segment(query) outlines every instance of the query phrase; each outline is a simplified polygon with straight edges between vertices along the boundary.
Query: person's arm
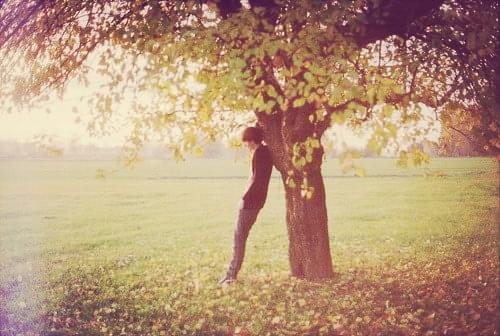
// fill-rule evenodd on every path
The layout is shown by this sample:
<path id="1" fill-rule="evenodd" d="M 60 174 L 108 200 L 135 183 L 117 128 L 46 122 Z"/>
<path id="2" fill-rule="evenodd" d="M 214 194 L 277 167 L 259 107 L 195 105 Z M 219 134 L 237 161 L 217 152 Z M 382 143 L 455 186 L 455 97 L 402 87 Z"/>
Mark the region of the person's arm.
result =
<path id="1" fill-rule="evenodd" d="M 269 166 L 272 170 L 272 164 L 270 164 L 268 155 L 266 151 L 260 150 L 255 151 L 255 157 L 252 163 L 254 168 L 250 184 L 248 188 L 243 197 L 244 204 L 252 203 L 252 200 L 255 200 L 259 194 L 265 191 L 266 184 L 269 173 Z"/>

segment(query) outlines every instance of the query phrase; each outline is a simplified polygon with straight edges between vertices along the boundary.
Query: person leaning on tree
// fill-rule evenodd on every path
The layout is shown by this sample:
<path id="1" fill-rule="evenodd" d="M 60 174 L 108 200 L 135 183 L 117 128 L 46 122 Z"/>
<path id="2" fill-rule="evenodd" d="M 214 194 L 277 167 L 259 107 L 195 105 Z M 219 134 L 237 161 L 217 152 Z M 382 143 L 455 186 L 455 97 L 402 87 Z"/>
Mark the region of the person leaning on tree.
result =
<path id="1" fill-rule="evenodd" d="M 242 264 L 244 257 L 246 242 L 249 232 L 256 220 L 259 212 L 262 208 L 266 200 L 269 183 L 273 165 L 271 155 L 267 146 L 263 142 L 263 130 L 257 127 L 247 127 L 243 132 L 242 137 L 242 141 L 247 148 L 253 153 L 252 158 L 252 167 L 249 185 L 240 202 L 239 212 L 234 233 L 233 256 L 228 268 L 226 275 L 218 283 L 231 283 L 235 281 Z"/>

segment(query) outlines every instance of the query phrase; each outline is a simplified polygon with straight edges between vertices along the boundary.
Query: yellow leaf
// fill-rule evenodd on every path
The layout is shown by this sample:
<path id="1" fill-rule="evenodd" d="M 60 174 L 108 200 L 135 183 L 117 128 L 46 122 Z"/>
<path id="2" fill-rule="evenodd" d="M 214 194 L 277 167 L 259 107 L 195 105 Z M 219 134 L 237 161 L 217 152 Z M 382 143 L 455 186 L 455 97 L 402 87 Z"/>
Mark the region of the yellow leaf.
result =
<path id="1" fill-rule="evenodd" d="M 204 149 L 201 147 L 197 146 L 194 150 L 194 154 L 197 156 L 203 156 L 204 152 Z"/>
<path id="2" fill-rule="evenodd" d="M 366 172 L 364 168 L 358 167 L 357 167 L 355 171 L 355 175 L 359 177 L 364 177 L 366 176 Z"/>
<path id="3" fill-rule="evenodd" d="M 367 94 L 367 99 L 369 103 L 373 105 L 375 101 L 375 97 L 376 91 L 374 87 L 372 87 L 368 89 Z"/>

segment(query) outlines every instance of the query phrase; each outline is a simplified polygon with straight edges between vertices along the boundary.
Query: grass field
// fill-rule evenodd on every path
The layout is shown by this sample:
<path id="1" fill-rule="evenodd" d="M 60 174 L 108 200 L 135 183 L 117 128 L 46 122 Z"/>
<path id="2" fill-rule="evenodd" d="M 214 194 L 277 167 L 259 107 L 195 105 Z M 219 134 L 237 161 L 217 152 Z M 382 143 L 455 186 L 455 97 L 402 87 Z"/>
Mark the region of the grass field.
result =
<path id="1" fill-rule="evenodd" d="M 495 159 L 435 159 L 428 167 L 407 169 L 396 168 L 392 159 L 366 159 L 358 162 L 368 170 L 365 179 L 343 174 L 334 159 L 325 163 L 323 171 L 327 192 L 330 237 L 336 277 L 324 283 L 310 283 L 288 277 L 287 241 L 283 190 L 277 175 L 272 179 L 267 202 L 250 234 L 245 261 L 237 284 L 221 287 L 216 282 L 223 274 L 231 256 L 233 229 L 239 198 L 246 185 L 248 162 L 204 160 L 183 162 L 146 161 L 135 170 L 116 169 L 116 163 L 101 161 L 0 161 L 0 335 L 39 335 L 57 329 L 61 335 L 295 335 L 299 334 L 352 335 L 493 335 L 495 328 L 498 274 L 498 167 Z M 96 169 L 104 169 L 106 178 L 96 178 Z"/>

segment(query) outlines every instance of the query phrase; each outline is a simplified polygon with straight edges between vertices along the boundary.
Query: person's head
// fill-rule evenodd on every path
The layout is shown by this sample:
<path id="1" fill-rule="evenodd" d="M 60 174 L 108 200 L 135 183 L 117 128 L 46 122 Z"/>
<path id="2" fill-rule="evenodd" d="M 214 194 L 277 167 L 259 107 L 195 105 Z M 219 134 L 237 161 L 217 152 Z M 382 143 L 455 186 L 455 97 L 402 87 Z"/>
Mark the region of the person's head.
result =
<path id="1" fill-rule="evenodd" d="M 263 130 L 257 127 L 247 127 L 243 132 L 242 137 L 242 141 L 246 147 L 252 150 L 256 149 L 261 143 L 263 139 Z"/>

